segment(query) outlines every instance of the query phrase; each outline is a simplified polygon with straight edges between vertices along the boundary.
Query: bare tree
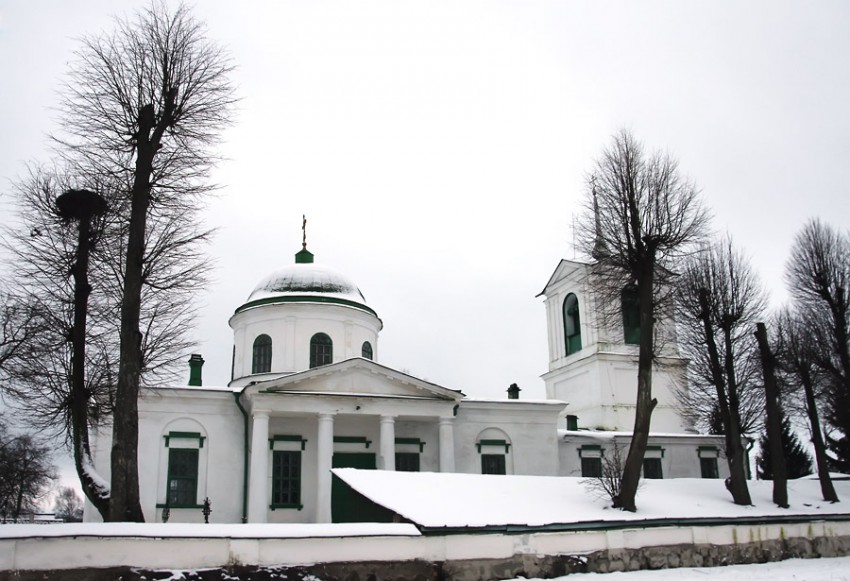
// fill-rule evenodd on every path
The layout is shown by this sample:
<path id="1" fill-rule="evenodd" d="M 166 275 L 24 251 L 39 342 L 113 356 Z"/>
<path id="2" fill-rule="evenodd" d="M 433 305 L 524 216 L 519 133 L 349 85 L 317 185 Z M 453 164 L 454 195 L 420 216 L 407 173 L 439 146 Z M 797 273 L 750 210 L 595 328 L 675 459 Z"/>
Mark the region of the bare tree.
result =
<path id="1" fill-rule="evenodd" d="M 788 508 L 787 479 L 787 468 L 782 445 L 782 413 L 779 400 L 779 386 L 776 376 L 776 359 L 769 341 L 766 326 L 763 322 L 757 322 L 755 336 L 758 343 L 761 363 L 763 370 L 766 416 L 765 425 L 770 456 L 773 487 L 773 500 L 780 508 Z"/>
<path id="2" fill-rule="evenodd" d="M 54 468 L 50 460 L 49 446 L 31 434 L 11 434 L 7 428 L 7 418 L 0 416 L 0 512 L 4 521 L 8 519 L 19 520 L 23 514 L 34 512 L 48 490 L 50 484 L 55 477 Z"/>
<path id="3" fill-rule="evenodd" d="M 625 463 L 622 447 L 614 441 L 612 446 L 602 452 L 600 465 L 601 470 L 599 475 L 583 479 L 582 483 L 586 490 L 600 498 L 610 500 L 614 507 L 620 506 L 620 502 L 622 479 Z"/>
<path id="4" fill-rule="evenodd" d="M 642 145 L 627 131 L 623 130 L 614 136 L 612 143 L 597 160 L 588 180 L 586 212 L 579 226 L 579 246 L 595 260 L 596 291 L 603 295 L 602 304 L 620 304 L 624 289 L 632 289 L 637 297 L 640 328 L 635 425 L 622 479 L 621 508 L 636 511 L 635 499 L 650 428 L 651 414 L 658 401 L 652 397 L 652 367 L 658 353 L 655 330 L 656 319 L 670 312 L 670 276 L 676 263 L 704 234 L 708 219 L 694 184 L 679 173 L 677 161 L 659 151 L 647 156 Z"/>
<path id="5" fill-rule="evenodd" d="M 54 136 L 55 150 L 62 160 L 64 180 L 43 183 L 45 172 L 36 171 L 19 186 L 24 228 L 8 235 L 27 295 L 43 302 L 43 319 L 52 322 L 52 332 L 40 338 L 53 349 L 43 357 L 32 358 L 30 367 L 21 366 L 14 390 L 31 410 L 36 408 L 35 398 L 22 387 L 39 376 L 46 377 L 40 393 L 48 399 L 41 416 L 63 417 L 69 433 L 76 433 L 67 417 L 71 353 L 66 342 L 72 328 L 69 306 L 73 232 L 58 225 L 54 200 L 66 187 L 91 189 L 103 195 L 110 210 L 103 219 L 104 240 L 92 255 L 91 309 L 87 331 L 86 380 L 91 394 L 89 427 L 114 412 L 110 499 L 105 520 L 143 521 L 139 497 L 137 456 L 138 436 L 137 398 L 144 378 L 168 377 L 174 362 L 184 357 L 192 311 L 191 293 L 203 285 L 208 267 L 200 248 L 210 232 L 198 227 L 197 214 L 212 187 L 207 180 L 216 157 L 211 149 L 229 119 L 234 97 L 227 77 L 233 66 L 221 49 L 206 38 L 204 28 L 183 5 L 171 10 L 163 3 L 154 3 L 131 19 L 117 20 L 114 33 L 84 38 L 72 64 L 60 106 L 62 130 Z M 98 403 L 99 386 L 115 386 L 102 392 L 105 397 Z"/>
<path id="6" fill-rule="evenodd" d="M 55 516 L 67 522 L 81 522 L 83 517 L 83 502 L 75 489 L 71 487 L 62 487 L 57 495 L 54 508 Z"/>
<path id="7" fill-rule="evenodd" d="M 829 388 L 825 415 L 830 425 L 841 433 L 840 437 L 829 440 L 830 448 L 835 455 L 831 463 L 841 471 L 850 470 L 850 343 L 850 254 L 850 235 L 841 233 L 817 219 L 807 223 L 796 237 L 786 269 L 786 278 L 794 303 L 794 308 L 806 325 L 807 340 L 815 347 L 811 353 L 816 365 L 825 372 Z"/>
<path id="8" fill-rule="evenodd" d="M 115 404 L 111 470 L 110 521 L 143 521 L 139 497 L 137 456 L 138 438 L 138 397 L 144 362 L 141 316 L 145 285 L 155 293 L 192 284 L 196 278 L 192 270 L 152 284 L 153 275 L 144 258 L 159 250 L 151 246 L 150 235 L 170 220 L 189 225 L 202 195 L 209 191 L 207 176 L 215 157 L 210 150 L 228 119 L 233 92 L 227 78 L 231 65 L 220 48 L 206 40 L 203 26 L 182 5 L 172 12 L 162 3 L 140 11 L 135 20 L 118 20 L 113 34 L 86 38 L 77 52 L 61 106 L 63 133 L 56 138 L 65 159 L 85 171 L 118 176 L 131 186 L 126 192 L 127 216 L 121 293 L 119 362 Z"/>
<path id="9" fill-rule="evenodd" d="M 805 414 L 808 420 L 822 494 L 825 501 L 835 502 L 839 500 L 831 479 L 826 448 L 821 425 L 818 402 L 823 396 L 823 371 L 814 364 L 814 345 L 809 340 L 808 325 L 800 316 L 798 312 L 785 309 L 777 315 L 778 339 L 777 355 L 781 369 L 790 379 L 790 383 L 802 389 Z M 786 397 L 786 401 L 793 401 L 791 397 Z"/>
<path id="10" fill-rule="evenodd" d="M 766 295 L 754 271 L 741 253 L 734 248 L 731 239 L 727 237 L 708 246 L 687 260 L 676 283 L 680 330 L 680 343 L 692 361 L 691 372 L 694 390 L 679 393 L 685 404 L 696 404 L 697 409 L 718 410 L 725 438 L 726 456 L 730 472 L 729 488 L 735 504 L 750 505 L 751 501 L 747 485 L 746 456 L 742 440 L 745 434 L 756 426 L 755 418 L 763 413 L 764 407 L 758 378 L 753 372 L 757 346 L 750 328 L 766 310 Z"/>

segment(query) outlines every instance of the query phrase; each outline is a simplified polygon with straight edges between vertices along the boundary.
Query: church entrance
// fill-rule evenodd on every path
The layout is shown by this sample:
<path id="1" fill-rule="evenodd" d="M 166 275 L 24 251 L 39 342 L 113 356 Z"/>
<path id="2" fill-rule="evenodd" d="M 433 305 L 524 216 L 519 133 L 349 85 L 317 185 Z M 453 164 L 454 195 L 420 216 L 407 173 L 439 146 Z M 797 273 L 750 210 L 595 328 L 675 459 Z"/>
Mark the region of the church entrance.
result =
<path id="1" fill-rule="evenodd" d="M 379 522 L 386 519 L 379 519 L 378 514 L 372 514 L 371 503 L 361 502 L 362 496 L 343 483 L 337 476 L 332 477 L 332 492 L 331 506 L 332 512 L 332 522 Z M 376 453 L 342 453 L 338 452 L 333 454 L 332 461 L 332 468 L 353 468 L 375 470 L 376 466 Z"/>

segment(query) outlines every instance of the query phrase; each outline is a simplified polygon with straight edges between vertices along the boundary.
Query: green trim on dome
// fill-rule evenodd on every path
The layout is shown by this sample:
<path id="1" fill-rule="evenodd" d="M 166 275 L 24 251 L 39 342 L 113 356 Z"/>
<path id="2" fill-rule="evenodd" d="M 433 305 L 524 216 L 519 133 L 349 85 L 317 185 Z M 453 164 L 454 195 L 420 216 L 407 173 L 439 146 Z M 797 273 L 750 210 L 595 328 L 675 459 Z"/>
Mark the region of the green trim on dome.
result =
<path id="1" fill-rule="evenodd" d="M 378 317 L 376 312 L 364 304 L 349 300 L 335 297 L 321 296 L 288 295 L 284 296 L 274 296 L 247 302 L 235 310 L 234 315 L 251 308 L 272 304 L 287 303 L 321 303 L 336 304 L 355 308 L 359 309 Z"/>
<path id="2" fill-rule="evenodd" d="M 314 262 L 314 255 L 304 247 L 304 248 L 295 254 L 295 260 L 296 264 L 308 264 Z"/>

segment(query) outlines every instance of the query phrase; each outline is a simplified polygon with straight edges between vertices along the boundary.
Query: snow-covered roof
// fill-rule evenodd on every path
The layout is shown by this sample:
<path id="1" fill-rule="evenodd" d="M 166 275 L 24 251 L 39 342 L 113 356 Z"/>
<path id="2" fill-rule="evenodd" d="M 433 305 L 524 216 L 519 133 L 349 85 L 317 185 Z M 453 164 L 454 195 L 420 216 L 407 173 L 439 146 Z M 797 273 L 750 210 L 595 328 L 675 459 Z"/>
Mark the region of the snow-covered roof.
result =
<path id="1" fill-rule="evenodd" d="M 248 297 L 247 302 L 276 296 L 290 294 L 324 296 L 328 296 L 360 302 L 365 304 L 365 298 L 357 286 L 348 278 L 331 267 L 315 263 L 297 263 L 275 271 L 260 282 Z"/>
<path id="2" fill-rule="evenodd" d="M 633 513 L 610 509 L 610 501 L 600 497 L 584 483 L 589 479 L 570 477 L 558 477 L 385 471 L 344 468 L 332 471 L 357 492 L 417 525 L 427 528 L 444 528 L 518 526 L 528 527 L 608 521 L 633 521 L 663 519 L 757 517 L 785 515 L 829 515 L 850 513 L 850 505 L 846 502 L 833 504 L 823 501 L 818 481 L 802 479 L 788 481 L 790 508 L 781 510 L 772 501 L 772 481 L 747 481 L 754 506 L 734 505 L 722 479 L 684 479 L 642 480 L 637 499 L 638 512 Z M 833 483 L 840 498 L 850 498 L 850 481 L 838 481 Z"/>
<path id="3" fill-rule="evenodd" d="M 632 432 L 624 431 L 582 430 L 576 430 L 558 429 L 558 436 L 562 439 L 583 439 L 599 441 L 611 441 L 619 438 L 631 440 L 632 436 Z M 656 439 L 660 438 L 667 439 L 691 439 L 722 440 L 723 436 L 711 435 L 706 435 L 697 433 L 663 432 L 650 432 L 650 438 Z"/>
<path id="4" fill-rule="evenodd" d="M 236 310 L 237 313 L 246 309 L 272 303 L 295 302 L 335 303 L 365 310 L 376 316 L 378 315 L 367 305 L 364 295 L 351 279 L 331 267 L 313 262 L 313 255 L 305 249 L 297 254 L 295 263 L 275 271 L 259 282 L 248 297 L 245 303 Z"/>

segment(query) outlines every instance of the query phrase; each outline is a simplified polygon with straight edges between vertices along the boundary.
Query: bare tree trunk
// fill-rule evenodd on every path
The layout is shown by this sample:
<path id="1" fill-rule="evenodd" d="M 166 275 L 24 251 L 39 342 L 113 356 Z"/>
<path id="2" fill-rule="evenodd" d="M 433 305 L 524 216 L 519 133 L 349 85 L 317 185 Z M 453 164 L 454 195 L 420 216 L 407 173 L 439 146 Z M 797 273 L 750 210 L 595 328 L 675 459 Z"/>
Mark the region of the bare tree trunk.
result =
<path id="1" fill-rule="evenodd" d="M 90 469 L 92 465 L 88 429 L 88 408 L 90 396 L 85 383 L 87 312 L 88 314 L 88 299 L 91 292 L 88 275 L 91 234 L 91 216 L 80 217 L 78 229 L 78 241 L 75 261 L 72 271 L 74 282 L 74 321 L 72 331 L 72 354 L 71 365 L 70 410 L 75 467 L 84 493 L 98 511 L 104 520 L 108 520 L 109 512 L 109 503 L 108 492 L 93 479 Z"/>
<path id="2" fill-rule="evenodd" d="M 819 478 L 823 499 L 830 502 L 838 502 L 839 500 L 830 476 L 825 444 L 821 430 L 814 392 L 814 384 L 808 369 L 801 369 L 800 377 L 804 390 L 806 401 L 806 410 L 812 433 L 812 441 L 815 453 Z"/>
<path id="3" fill-rule="evenodd" d="M 161 145 L 162 136 L 173 121 L 178 89 L 172 88 L 167 91 L 160 118 L 156 118 L 153 104 L 144 105 L 139 112 L 136 144 L 137 154 L 131 197 L 131 205 L 121 313 L 119 364 L 111 463 L 112 473 L 112 487 L 110 521 L 144 522 L 144 517 L 140 503 L 138 476 L 138 400 L 142 363 L 142 335 L 139 327 L 144 261 L 145 241 L 154 159 Z"/>
<path id="4" fill-rule="evenodd" d="M 634 429 L 623 473 L 619 506 L 624 510 L 636 512 L 636 495 L 639 483 L 651 425 L 651 415 L 658 401 L 652 397 L 652 371 L 654 348 L 654 320 L 653 301 L 654 263 L 650 267 L 646 268 L 638 282 L 640 318 L 640 332 L 636 405 Z"/>
<path id="5" fill-rule="evenodd" d="M 774 360 L 768 342 L 766 328 L 764 323 L 757 323 L 756 337 L 759 345 L 763 372 L 767 415 L 766 428 L 771 457 L 771 467 L 773 474 L 773 500 L 779 507 L 788 508 L 787 485 L 787 474 L 781 442 L 781 422 L 778 398 L 778 390 L 774 370 Z"/>
<path id="6" fill-rule="evenodd" d="M 752 504 L 751 498 L 748 490 L 744 458 L 745 458 L 740 429 L 740 419 L 738 413 L 733 412 L 733 404 L 727 399 L 724 376 L 716 343 L 714 329 L 711 321 L 708 297 L 708 291 L 700 288 L 699 297 L 703 326 L 709 357 L 709 361 L 713 382 L 717 391 L 719 405 L 724 426 L 724 431 L 727 463 L 730 471 L 730 477 L 727 487 L 732 495 L 734 504 L 746 506 Z"/>

